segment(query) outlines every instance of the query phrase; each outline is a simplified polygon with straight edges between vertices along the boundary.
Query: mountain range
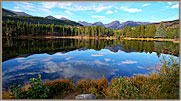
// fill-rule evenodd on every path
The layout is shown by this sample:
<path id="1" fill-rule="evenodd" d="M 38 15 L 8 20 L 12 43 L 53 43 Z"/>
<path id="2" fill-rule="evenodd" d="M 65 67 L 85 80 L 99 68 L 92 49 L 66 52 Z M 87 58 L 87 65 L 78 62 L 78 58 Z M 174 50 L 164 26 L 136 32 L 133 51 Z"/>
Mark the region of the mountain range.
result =
<path id="1" fill-rule="evenodd" d="M 135 26 L 144 25 L 151 24 L 155 24 L 157 28 L 159 26 L 160 22 L 158 23 L 146 22 L 132 21 L 128 21 L 120 23 L 118 20 L 114 21 L 110 22 L 112 23 L 104 24 L 101 22 L 90 23 L 85 21 L 77 21 L 79 22 L 72 21 L 68 19 L 63 17 L 58 19 L 59 18 L 54 17 L 50 15 L 48 16 L 47 16 L 44 18 L 51 19 L 62 20 L 69 21 L 73 22 L 78 23 L 86 27 L 87 26 L 97 26 L 95 25 L 103 27 L 104 25 L 106 28 L 113 29 L 122 29 L 126 26 L 137 27 Z M 24 12 L 19 12 L 6 9 L 2 8 L 3 13 L 1 14 L 4 15 L 13 15 L 28 16 L 33 16 L 31 15 L 30 15 Z M 177 24 L 178 26 L 179 20 L 175 20 L 173 21 L 164 21 L 164 25 L 167 26 L 168 26 L 172 25 Z"/>
<path id="2" fill-rule="evenodd" d="M 59 19 L 54 17 L 50 15 L 48 16 L 47 16 L 44 18 L 51 19 Z M 69 20 L 69 19 L 62 17 L 58 20 Z"/>
<path id="3" fill-rule="evenodd" d="M 63 18 L 63 17 L 59 19 L 56 18 L 50 15 L 46 17 L 39 17 L 30 15 L 24 12 L 19 12 L 6 9 L 2 8 L 2 17 L 3 15 L 2 20 L 5 21 L 6 21 L 10 19 L 10 20 L 14 20 L 15 22 L 18 21 L 26 22 L 34 24 L 50 24 L 59 25 L 63 25 L 78 26 L 84 26 L 74 21 L 68 20 L 65 19 L 67 18 Z"/>
<path id="4" fill-rule="evenodd" d="M 33 16 L 31 15 L 30 15 L 24 12 L 19 12 L 6 9 L 2 8 L 3 14 L 4 15 L 14 15 L 27 16 Z"/>
<path id="5" fill-rule="evenodd" d="M 104 24 L 101 22 L 90 23 L 83 21 L 79 21 L 78 23 L 82 24 L 84 26 L 97 26 L 95 25 L 99 26 L 97 25 L 105 26 L 106 28 L 113 29 L 122 29 L 126 26 L 137 27 L 135 26 L 144 25 L 151 24 L 151 22 L 140 22 L 132 21 L 128 21 L 121 23 L 120 22 L 116 20 L 117 21 L 110 22 L 112 23 Z"/>

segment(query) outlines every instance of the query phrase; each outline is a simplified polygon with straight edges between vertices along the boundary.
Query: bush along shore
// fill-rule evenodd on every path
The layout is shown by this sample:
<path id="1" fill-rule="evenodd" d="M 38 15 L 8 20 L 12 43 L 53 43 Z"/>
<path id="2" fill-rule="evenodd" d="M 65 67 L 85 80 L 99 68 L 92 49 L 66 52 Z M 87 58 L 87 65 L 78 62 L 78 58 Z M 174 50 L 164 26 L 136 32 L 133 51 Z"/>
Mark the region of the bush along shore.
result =
<path id="1" fill-rule="evenodd" d="M 171 56 L 169 61 L 166 61 L 164 57 L 163 56 L 163 61 L 161 61 L 161 67 L 157 68 L 150 68 L 148 69 L 153 69 L 156 71 L 153 73 L 149 73 L 151 74 L 146 76 L 144 75 L 138 75 L 131 77 L 118 77 L 111 80 L 110 84 L 109 85 L 107 79 L 103 77 L 103 78 L 96 80 L 89 80 L 83 79 L 78 82 L 79 83 L 74 84 L 71 80 L 63 79 L 55 80 L 51 81 L 47 81 L 43 83 L 41 79 L 41 75 L 40 74 L 38 78 L 32 78 L 30 82 L 30 84 L 25 84 L 25 86 L 18 86 L 14 84 L 8 91 L 3 92 L 3 99 L 75 99 L 76 96 L 80 94 L 94 94 L 96 97 L 96 99 L 179 99 L 179 62 L 172 57 Z"/>

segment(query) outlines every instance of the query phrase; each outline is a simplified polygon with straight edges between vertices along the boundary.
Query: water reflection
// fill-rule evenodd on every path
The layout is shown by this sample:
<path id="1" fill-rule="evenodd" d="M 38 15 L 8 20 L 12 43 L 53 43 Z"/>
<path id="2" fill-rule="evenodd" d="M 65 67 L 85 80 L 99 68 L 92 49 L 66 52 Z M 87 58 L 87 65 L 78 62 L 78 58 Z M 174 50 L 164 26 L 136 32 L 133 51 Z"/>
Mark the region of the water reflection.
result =
<path id="1" fill-rule="evenodd" d="M 176 50 L 173 54 L 178 54 L 178 44 L 174 44 L 169 42 L 160 43 L 166 46 L 159 46 L 159 49 L 154 47 L 158 47 L 156 42 L 135 41 L 105 40 L 75 40 L 71 39 L 67 40 L 59 39 L 14 39 L 3 39 L 3 58 L 4 62 L 2 64 L 3 88 L 6 88 L 11 85 L 15 82 L 19 83 L 23 83 L 33 77 L 37 77 L 37 74 L 41 74 L 43 80 L 52 80 L 62 78 L 67 78 L 72 80 L 75 82 L 82 78 L 91 79 L 97 79 L 102 77 L 102 76 L 106 77 L 109 81 L 115 76 L 132 76 L 135 74 L 147 74 L 150 72 L 145 68 L 150 66 L 154 67 L 156 63 L 159 63 L 162 57 L 158 57 L 159 52 L 167 46 L 171 47 Z M 172 51 L 168 49 L 163 52 L 168 53 Z M 171 56 L 167 54 L 163 55 Z"/>

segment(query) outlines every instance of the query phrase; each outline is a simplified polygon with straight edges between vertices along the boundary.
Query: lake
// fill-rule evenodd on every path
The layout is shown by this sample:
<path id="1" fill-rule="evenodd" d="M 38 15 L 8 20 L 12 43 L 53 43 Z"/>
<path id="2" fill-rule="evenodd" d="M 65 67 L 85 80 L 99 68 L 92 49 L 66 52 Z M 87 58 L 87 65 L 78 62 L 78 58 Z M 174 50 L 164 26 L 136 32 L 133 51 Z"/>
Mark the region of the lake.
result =
<path id="1" fill-rule="evenodd" d="M 75 83 L 83 78 L 90 79 L 98 79 L 104 76 L 110 81 L 113 77 L 118 76 L 134 76 L 135 74 L 139 74 L 148 75 L 151 71 L 148 70 L 148 67 L 154 67 L 159 66 L 160 58 L 162 61 L 162 51 L 164 56 L 166 56 L 166 60 L 168 60 L 170 56 L 174 56 L 175 59 L 180 59 L 178 58 L 179 52 L 179 45 L 172 42 L 143 41 L 123 40 L 103 40 L 105 39 L 97 40 L 71 39 L 43 39 L 37 38 L 31 39 L 3 38 L 2 41 L 3 46 L 2 47 L 3 51 L 2 58 L 3 59 L 2 66 L 2 82 L 3 88 L 7 88 L 14 83 L 24 84 L 25 82 L 29 82 L 29 79 L 33 77 L 38 77 L 37 74 L 41 74 L 43 81 L 49 80 L 53 80 L 63 78 L 72 79 Z"/>

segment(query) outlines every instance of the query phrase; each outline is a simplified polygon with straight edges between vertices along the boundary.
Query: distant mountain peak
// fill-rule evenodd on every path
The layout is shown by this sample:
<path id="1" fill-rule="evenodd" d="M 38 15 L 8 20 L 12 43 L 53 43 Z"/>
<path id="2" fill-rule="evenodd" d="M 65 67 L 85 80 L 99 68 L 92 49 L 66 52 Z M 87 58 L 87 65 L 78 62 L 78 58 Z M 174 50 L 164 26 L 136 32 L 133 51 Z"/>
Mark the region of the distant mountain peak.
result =
<path id="1" fill-rule="evenodd" d="M 64 17 L 61 17 L 60 20 L 70 20 Z"/>
<path id="2" fill-rule="evenodd" d="M 103 22 L 96 22 L 92 24 L 93 23 L 89 23 L 85 21 L 79 21 L 78 23 L 82 24 L 84 26 L 97 26 L 95 25 L 99 26 L 103 26 L 101 27 L 105 26 L 106 28 L 113 29 L 122 29 L 126 26 L 130 26 L 133 27 L 134 26 L 135 27 L 140 25 L 144 25 L 151 24 L 150 22 L 141 22 L 128 20 L 128 21 L 122 23 L 121 24 L 119 20 L 114 20 L 116 21 L 111 21 L 113 22 L 106 24 L 101 23 Z"/>
<path id="3" fill-rule="evenodd" d="M 119 22 L 119 20 L 113 20 L 115 21 L 111 21 L 114 22 Z"/>
<path id="4" fill-rule="evenodd" d="M 11 15 L 15 15 L 26 16 L 33 16 L 28 14 L 24 12 L 22 12 L 14 11 L 3 8 L 2 9 L 3 11 L 8 12 L 9 12 L 9 15 L 11 12 Z"/>
<path id="5" fill-rule="evenodd" d="M 114 29 L 118 29 L 118 27 L 120 24 L 121 23 L 117 20 L 113 21 L 111 23 L 105 24 L 106 29 L 107 28 Z"/>
<path id="6" fill-rule="evenodd" d="M 58 19 L 50 15 L 44 18 L 51 19 Z"/>
<path id="7" fill-rule="evenodd" d="M 103 27 L 105 25 L 101 22 L 96 22 L 91 25 L 95 26 L 97 26 L 95 25 Z"/>
<path id="8" fill-rule="evenodd" d="M 84 26 L 92 26 L 92 23 L 89 23 L 85 21 L 79 21 L 77 22 Z"/>

